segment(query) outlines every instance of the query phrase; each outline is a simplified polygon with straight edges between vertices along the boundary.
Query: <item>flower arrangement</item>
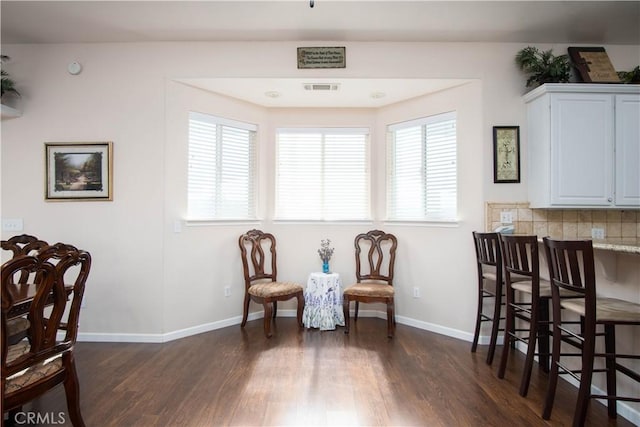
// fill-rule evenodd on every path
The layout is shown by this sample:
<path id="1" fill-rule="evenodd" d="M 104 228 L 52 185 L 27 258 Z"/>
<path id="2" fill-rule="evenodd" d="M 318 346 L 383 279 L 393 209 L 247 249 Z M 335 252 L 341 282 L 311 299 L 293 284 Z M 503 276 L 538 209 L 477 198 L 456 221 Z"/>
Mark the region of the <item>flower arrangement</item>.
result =
<path id="1" fill-rule="evenodd" d="M 328 263 L 334 251 L 334 248 L 331 248 L 330 245 L 331 242 L 330 239 L 324 239 L 322 240 L 321 241 L 321 247 L 322 248 L 318 249 L 318 253 L 323 262 L 324 263 Z"/>

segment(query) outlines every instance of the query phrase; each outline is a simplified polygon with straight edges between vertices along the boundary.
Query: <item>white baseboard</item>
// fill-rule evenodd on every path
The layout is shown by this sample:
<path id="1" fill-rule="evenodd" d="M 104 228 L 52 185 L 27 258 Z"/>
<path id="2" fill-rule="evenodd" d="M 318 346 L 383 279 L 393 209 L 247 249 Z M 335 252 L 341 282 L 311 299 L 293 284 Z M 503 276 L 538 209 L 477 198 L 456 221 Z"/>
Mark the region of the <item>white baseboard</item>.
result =
<path id="1" fill-rule="evenodd" d="M 170 332 L 163 334 L 133 334 L 111 333 L 78 333 L 78 342 L 119 342 L 142 343 L 163 343 L 210 331 L 241 324 L 242 316 L 236 316 L 231 318 Z M 473 334 L 455 329 L 402 316 L 396 316 L 396 322 L 401 324 L 436 333 L 469 342 L 473 342 Z M 624 402 L 618 402 L 618 414 L 636 425 L 640 426 L 640 411 L 636 410 Z M 374 317 L 386 319 L 386 312 L 375 310 L 359 310 L 359 317 Z M 278 310 L 278 317 L 296 317 L 296 310 L 290 309 L 288 310 Z M 248 321 L 263 318 L 263 312 L 258 311 L 249 314 Z M 568 376 L 560 376 L 576 388 L 580 385 L 576 380 Z M 480 336 L 478 341 L 479 345 L 488 345 L 490 336 Z M 592 394 L 607 394 L 596 387 L 592 386 Z M 524 352 L 524 346 L 518 343 L 517 348 L 520 352 Z M 501 335 L 498 339 L 498 344 L 502 346 L 503 338 Z M 606 401 L 601 402 L 606 405 Z"/>
<path id="2" fill-rule="evenodd" d="M 118 342 L 141 343 L 163 343 L 223 328 L 240 324 L 242 320 L 242 316 L 236 316 L 231 318 L 196 326 L 174 331 L 164 334 L 133 334 L 111 333 L 78 333 L 78 342 Z M 263 313 L 259 312 L 249 313 L 248 320 L 255 320 L 263 317 Z M 289 310 L 294 313 L 292 316 L 287 313 L 282 313 L 284 317 L 295 317 L 297 311 Z M 281 314 L 279 309 L 278 314 Z M 281 310 L 284 312 L 288 310 Z"/>
<path id="3" fill-rule="evenodd" d="M 78 332 L 78 342 L 129 342 L 152 343 L 162 343 L 230 326 L 239 325 L 242 319 L 240 315 L 231 318 L 161 334 L 92 333 Z M 462 340 L 472 342 L 474 334 L 459 330 L 402 316 L 396 316 L 396 322 L 406 325 Z M 386 312 L 377 310 L 359 310 L 359 317 L 374 317 L 386 319 Z M 278 317 L 296 317 L 297 313 L 295 309 L 278 310 Z M 263 318 L 263 312 L 257 311 L 249 314 L 248 321 Z M 480 336 L 478 343 L 485 346 L 489 343 L 490 336 Z M 498 344 L 502 344 L 502 335 L 498 339 Z M 351 317 L 355 313 L 351 310 Z"/>

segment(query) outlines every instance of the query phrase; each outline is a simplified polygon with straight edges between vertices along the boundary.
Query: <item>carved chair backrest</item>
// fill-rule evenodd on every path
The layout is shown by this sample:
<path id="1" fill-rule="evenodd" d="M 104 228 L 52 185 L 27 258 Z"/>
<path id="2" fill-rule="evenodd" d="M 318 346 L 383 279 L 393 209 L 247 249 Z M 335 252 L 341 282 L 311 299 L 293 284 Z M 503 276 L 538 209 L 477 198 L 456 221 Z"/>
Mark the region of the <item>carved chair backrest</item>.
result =
<path id="1" fill-rule="evenodd" d="M 66 330 L 65 340 L 75 342 L 77 337 L 77 333 L 81 303 L 84 295 L 85 284 L 90 272 L 92 260 L 89 252 L 77 249 L 75 246 L 62 243 L 58 243 L 44 249 L 38 254 L 38 258 L 43 262 L 48 262 L 56 266 L 57 272 L 57 278 L 62 283 L 65 288 L 65 292 L 69 295 L 70 302 L 65 323 L 62 329 Z"/>
<path id="2" fill-rule="evenodd" d="M 357 235 L 354 241 L 356 264 L 356 278 L 358 283 L 365 281 L 382 281 L 393 287 L 394 269 L 397 245 L 397 238 L 393 235 L 380 230 L 372 230 L 366 233 L 362 233 Z"/>
<path id="3" fill-rule="evenodd" d="M 14 236 L 7 240 L 2 240 L 0 243 L 1 248 L 5 251 L 9 251 L 11 254 L 9 258 L 14 258 L 23 255 L 35 255 L 41 250 L 49 245 L 46 241 L 41 240 L 34 236 L 25 234 Z M 21 284 L 32 282 L 34 281 L 29 279 L 29 275 L 24 269 L 22 273 L 15 282 Z"/>
<path id="4" fill-rule="evenodd" d="M 276 239 L 272 234 L 262 232 L 261 230 L 253 229 L 240 236 L 239 241 L 244 272 L 245 284 L 248 289 L 254 281 L 261 280 L 277 281 L 276 253 Z"/>

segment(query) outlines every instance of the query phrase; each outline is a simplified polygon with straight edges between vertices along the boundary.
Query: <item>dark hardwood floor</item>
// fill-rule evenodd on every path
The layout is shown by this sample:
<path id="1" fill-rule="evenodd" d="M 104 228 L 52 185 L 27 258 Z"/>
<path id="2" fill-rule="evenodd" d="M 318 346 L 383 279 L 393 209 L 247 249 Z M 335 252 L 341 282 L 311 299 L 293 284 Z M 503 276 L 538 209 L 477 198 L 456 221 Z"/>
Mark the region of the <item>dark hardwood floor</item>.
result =
<path id="1" fill-rule="evenodd" d="M 225 426 L 279 425 L 442 426 L 505 426 L 570 425 L 577 390 L 561 380 L 551 421 L 546 423 L 540 416 L 546 385 L 546 374 L 534 367 L 529 396 L 523 399 L 517 393 L 524 356 L 518 352 L 511 358 L 504 381 L 496 377 L 497 359 L 492 368 L 485 364 L 486 348 L 480 346 L 476 354 L 471 353 L 469 343 L 398 324 L 395 339 L 387 340 L 385 320 L 364 317 L 353 323 L 350 336 L 344 335 L 342 327 L 335 331 L 297 330 L 294 318 L 277 318 L 271 340 L 264 339 L 262 320 L 250 321 L 245 330 L 235 326 L 163 344 L 101 343 L 77 343 L 76 357 L 81 387 L 81 407 L 87 426 Z M 66 412 L 63 388 L 59 388 L 22 409 L 44 413 Z M 587 426 L 632 426 L 623 418 L 608 420 L 604 405 L 591 401 Z"/>

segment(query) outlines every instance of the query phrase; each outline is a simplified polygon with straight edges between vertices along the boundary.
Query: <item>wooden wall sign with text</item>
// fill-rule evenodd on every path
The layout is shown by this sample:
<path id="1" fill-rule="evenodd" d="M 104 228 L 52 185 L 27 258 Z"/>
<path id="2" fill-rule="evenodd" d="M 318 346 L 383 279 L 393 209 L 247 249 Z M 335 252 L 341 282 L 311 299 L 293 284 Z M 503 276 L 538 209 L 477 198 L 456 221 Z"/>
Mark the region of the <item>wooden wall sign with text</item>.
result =
<path id="1" fill-rule="evenodd" d="M 584 82 L 599 83 L 619 83 L 620 81 L 616 71 L 611 63 L 607 54 L 603 47 L 569 47 L 568 52 L 572 61 L 578 70 Z"/>
<path id="2" fill-rule="evenodd" d="M 299 47 L 297 50 L 298 69 L 311 68 L 345 68 L 346 66 L 345 47 Z"/>

